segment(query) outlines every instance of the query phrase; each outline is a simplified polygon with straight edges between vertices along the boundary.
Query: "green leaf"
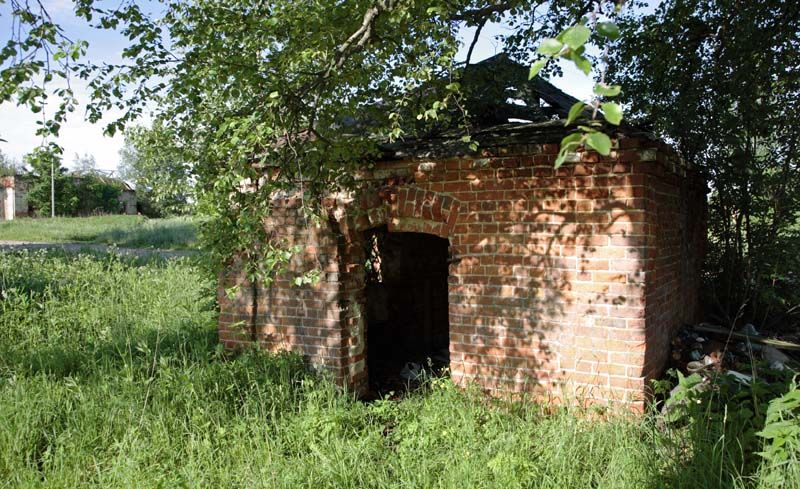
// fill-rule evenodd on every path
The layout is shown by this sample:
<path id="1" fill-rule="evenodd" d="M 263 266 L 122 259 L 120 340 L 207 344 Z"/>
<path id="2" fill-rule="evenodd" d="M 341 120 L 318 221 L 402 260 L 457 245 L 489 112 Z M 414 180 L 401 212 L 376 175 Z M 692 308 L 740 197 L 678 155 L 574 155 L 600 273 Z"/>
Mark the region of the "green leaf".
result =
<path id="1" fill-rule="evenodd" d="M 578 69 L 582 71 L 584 74 L 588 75 L 591 71 L 592 66 L 589 60 L 584 57 L 576 53 L 571 53 L 570 58 Z"/>
<path id="2" fill-rule="evenodd" d="M 565 146 L 573 144 L 573 143 L 580 144 L 584 136 L 581 132 L 576 132 L 568 135 L 563 138 L 560 144 L 561 148 L 565 147 Z"/>
<path id="3" fill-rule="evenodd" d="M 602 155 L 606 156 L 609 155 L 611 147 L 611 141 L 609 137 L 605 134 L 600 132 L 596 132 L 586 135 L 586 144 L 595 150 Z"/>
<path id="4" fill-rule="evenodd" d="M 608 85 L 603 83 L 599 83 L 594 86 L 593 92 L 600 96 L 614 97 L 620 94 L 621 90 L 621 86 L 617 85 Z"/>
<path id="5" fill-rule="evenodd" d="M 568 153 L 580 146 L 580 141 L 573 141 L 566 144 L 562 144 L 559 154 L 554 164 L 554 168 L 558 169 L 563 164 L 567 157 Z M 571 135 L 566 137 L 565 140 L 571 136 L 578 136 L 579 140 L 582 136 L 578 133 Z"/>
<path id="6" fill-rule="evenodd" d="M 568 115 L 567 119 L 565 122 L 565 126 L 570 124 L 581 115 L 586 105 L 582 100 L 573 104 L 570 109 Z M 562 143 L 563 146 L 563 140 Z"/>
<path id="7" fill-rule="evenodd" d="M 623 116 L 623 112 L 622 108 L 619 104 L 612 102 L 601 103 L 601 107 L 604 116 L 606 120 L 610 123 L 615 125 L 619 125 L 621 121 Z"/>
<path id="8" fill-rule="evenodd" d="M 579 147 L 584 136 L 582 133 L 577 132 L 568 135 L 563 138 L 560 144 L 560 149 L 559 154 L 554 164 L 555 169 L 560 167 L 564 162 L 569 152 Z"/>
<path id="9" fill-rule="evenodd" d="M 578 24 L 567 29 L 562 33 L 561 37 L 564 43 L 574 50 L 579 48 L 587 42 L 591 34 L 590 29 L 584 25 Z"/>
<path id="10" fill-rule="evenodd" d="M 614 40 L 618 39 L 620 36 L 620 29 L 615 23 L 611 22 L 598 22 L 597 25 L 597 32 L 601 35 L 609 39 Z"/>
<path id="11" fill-rule="evenodd" d="M 537 61 L 533 63 L 530 69 L 529 76 L 529 80 L 537 76 L 538 74 L 544 67 L 547 63 L 548 59 L 543 59 Z"/>
<path id="12" fill-rule="evenodd" d="M 562 43 L 556 39 L 551 38 L 547 38 L 542 41 L 537 50 L 538 53 L 544 55 L 553 56 L 559 53 L 563 47 Z"/>

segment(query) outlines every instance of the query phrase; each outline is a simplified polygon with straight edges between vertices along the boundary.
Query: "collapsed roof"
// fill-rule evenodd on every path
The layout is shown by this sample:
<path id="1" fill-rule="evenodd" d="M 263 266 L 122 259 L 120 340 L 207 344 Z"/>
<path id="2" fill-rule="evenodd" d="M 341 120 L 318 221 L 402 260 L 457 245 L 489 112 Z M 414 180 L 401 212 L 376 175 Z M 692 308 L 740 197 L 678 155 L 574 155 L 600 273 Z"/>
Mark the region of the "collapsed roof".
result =
<path id="1" fill-rule="evenodd" d="M 473 123 L 479 128 L 493 125 L 517 122 L 541 122 L 566 117 L 572 105 L 579 101 L 538 76 L 529 81 L 527 67 L 510 59 L 504 52 L 472 65 L 464 66 L 462 75 L 466 109 L 473 115 Z"/>

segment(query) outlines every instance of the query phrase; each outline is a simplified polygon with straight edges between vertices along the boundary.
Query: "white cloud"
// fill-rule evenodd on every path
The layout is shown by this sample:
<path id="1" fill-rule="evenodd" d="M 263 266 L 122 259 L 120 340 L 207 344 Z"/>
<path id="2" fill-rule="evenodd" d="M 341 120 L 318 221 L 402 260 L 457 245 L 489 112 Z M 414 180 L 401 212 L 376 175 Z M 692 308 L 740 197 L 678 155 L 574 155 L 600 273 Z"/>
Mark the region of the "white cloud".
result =
<path id="1" fill-rule="evenodd" d="M 86 121 L 83 116 L 86 107 L 81 105 L 73 113 L 69 114 L 67 122 L 62 125 L 59 137 L 51 140 L 64 148 L 64 163 L 69 166 L 72 162 L 75 153 L 81 154 L 88 153 L 95 156 L 98 168 L 112 170 L 117 169 L 119 162 L 119 151 L 122 147 L 124 139 L 119 133 L 112 138 L 103 135 L 103 122 L 92 124 Z M 41 120 L 42 114 L 34 114 L 26 107 L 19 107 L 11 103 L 0 104 L 0 137 L 6 141 L 0 143 L 0 149 L 6 154 L 21 161 L 24 155 L 43 143 L 42 136 L 36 136 L 37 121 Z M 72 87 L 79 101 L 88 100 L 85 84 L 77 84 L 73 83 Z M 120 112 L 110 111 L 105 121 L 110 120 Z M 57 102 L 52 98 L 52 103 Z"/>

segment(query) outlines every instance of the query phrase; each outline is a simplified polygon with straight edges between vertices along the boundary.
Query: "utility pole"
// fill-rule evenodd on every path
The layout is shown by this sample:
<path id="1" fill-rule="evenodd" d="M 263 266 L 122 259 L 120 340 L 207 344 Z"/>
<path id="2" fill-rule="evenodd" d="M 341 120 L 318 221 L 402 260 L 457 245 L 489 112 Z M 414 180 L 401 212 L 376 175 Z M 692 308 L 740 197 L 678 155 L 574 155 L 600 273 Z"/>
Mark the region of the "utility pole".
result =
<path id="1" fill-rule="evenodd" d="M 55 218 L 55 199 L 54 178 L 54 158 L 51 157 L 51 218 Z"/>

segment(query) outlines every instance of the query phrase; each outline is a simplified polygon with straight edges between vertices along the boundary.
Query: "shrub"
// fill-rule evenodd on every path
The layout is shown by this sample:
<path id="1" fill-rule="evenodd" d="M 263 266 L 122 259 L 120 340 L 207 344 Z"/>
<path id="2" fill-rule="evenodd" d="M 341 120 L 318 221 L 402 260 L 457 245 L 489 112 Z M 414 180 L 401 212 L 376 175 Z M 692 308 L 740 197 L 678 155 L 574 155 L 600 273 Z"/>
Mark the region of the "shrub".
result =
<path id="1" fill-rule="evenodd" d="M 55 214 L 59 216 L 71 216 L 76 214 L 79 204 L 79 198 L 76 186 L 71 176 L 59 172 L 55 177 L 53 182 L 55 198 Z M 49 176 L 45 177 L 39 177 L 35 179 L 28 193 L 28 204 L 35 215 L 47 217 L 51 215 L 51 181 Z"/>
<path id="2" fill-rule="evenodd" d="M 764 449 L 760 454 L 765 460 L 762 466 L 761 477 L 761 487 L 786 487 L 790 484 L 800 484 L 800 390 L 797 385 L 796 376 L 791 383 L 790 389 L 785 394 L 770 401 L 767 410 L 764 428 L 756 434 L 765 439 Z"/>
<path id="3" fill-rule="evenodd" d="M 118 182 L 108 180 L 91 174 L 87 174 L 80 177 L 77 181 L 76 187 L 79 203 L 76 210 L 76 214 L 81 215 L 88 215 L 102 213 L 120 213 L 123 209 L 123 205 L 120 201 L 119 198 L 123 190 L 122 184 Z"/>

